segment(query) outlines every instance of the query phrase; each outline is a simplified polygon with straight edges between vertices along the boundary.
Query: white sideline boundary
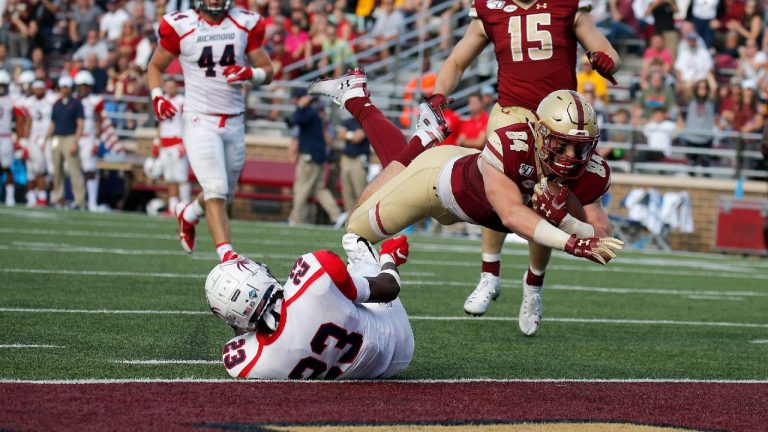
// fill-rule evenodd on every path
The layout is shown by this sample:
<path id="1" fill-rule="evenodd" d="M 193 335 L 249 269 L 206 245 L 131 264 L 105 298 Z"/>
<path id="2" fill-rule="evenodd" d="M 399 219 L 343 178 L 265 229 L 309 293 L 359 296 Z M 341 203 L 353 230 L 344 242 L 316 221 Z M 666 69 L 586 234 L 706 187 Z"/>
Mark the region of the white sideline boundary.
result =
<path id="1" fill-rule="evenodd" d="M 72 385 L 114 384 L 183 383 L 238 383 L 250 385 L 257 383 L 286 383 L 310 386 L 317 385 L 321 386 L 327 385 L 371 383 L 427 384 L 463 384 L 486 383 L 523 383 L 542 384 L 546 383 L 559 384 L 600 384 L 604 383 L 625 384 L 641 384 L 645 383 L 660 384 L 719 384 L 764 385 L 768 384 L 768 379 L 725 380 L 711 379 L 668 378 L 648 379 L 571 379 L 545 378 L 541 379 L 531 378 L 509 379 L 476 378 L 454 379 L 429 379 L 359 380 L 340 380 L 336 381 L 316 380 L 239 380 L 232 378 L 211 379 L 186 377 L 184 378 L 144 378 L 122 379 L 105 379 L 93 378 L 85 379 L 31 380 L 0 378 L 0 384 Z"/>
<path id="2" fill-rule="evenodd" d="M 56 349 L 65 348 L 65 346 L 56 345 L 40 344 L 0 344 L 0 349 L 17 349 L 40 348 L 49 348 Z"/>
<path id="3" fill-rule="evenodd" d="M 197 360 L 116 360 L 111 362 L 118 364 L 137 365 L 159 365 L 180 364 L 187 365 L 208 364 L 221 365 L 223 361 L 219 360 L 202 360 Z"/>
<path id="4" fill-rule="evenodd" d="M 655 325 L 702 326 L 746 328 L 768 328 L 768 324 L 754 323 L 713 322 L 695 321 L 655 320 L 623 319 L 547 317 L 545 321 L 554 322 L 559 322 L 593 324 L 606 324 Z M 35 313 L 58 313 L 81 314 L 116 314 L 139 315 L 210 315 L 209 311 L 171 310 L 121 310 L 99 309 L 57 309 L 35 308 L 6 308 L 0 308 L 0 312 Z M 517 322 L 518 317 L 483 317 L 461 316 L 429 316 L 409 315 L 409 319 L 415 321 L 470 321 L 474 322 L 495 321 L 512 321 Z"/>

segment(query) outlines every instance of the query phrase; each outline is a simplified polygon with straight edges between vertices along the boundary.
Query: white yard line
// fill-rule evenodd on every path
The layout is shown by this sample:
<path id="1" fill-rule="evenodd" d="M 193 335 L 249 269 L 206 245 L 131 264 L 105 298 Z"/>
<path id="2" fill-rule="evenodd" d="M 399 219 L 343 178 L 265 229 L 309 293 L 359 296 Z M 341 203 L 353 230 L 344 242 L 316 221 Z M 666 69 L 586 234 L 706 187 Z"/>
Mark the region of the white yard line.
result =
<path id="1" fill-rule="evenodd" d="M 622 319 L 584 318 L 568 318 L 546 317 L 546 321 L 555 322 L 582 323 L 591 324 L 615 324 L 688 326 L 704 326 L 750 328 L 768 328 L 768 324 L 754 323 L 715 322 L 697 321 L 657 320 Z M 39 313 L 97 314 L 170 315 L 207 315 L 211 313 L 206 311 L 164 310 L 122 310 L 100 309 L 57 309 L 35 308 L 7 308 L 0 308 L 0 312 Z M 408 319 L 416 321 L 471 321 L 475 322 L 494 321 L 517 321 L 518 317 L 482 317 L 460 316 L 428 316 L 410 315 Z"/>
<path id="2" fill-rule="evenodd" d="M 737 297 L 728 295 L 724 295 L 688 295 L 687 298 L 694 300 L 709 300 L 724 301 L 722 300 L 731 301 L 742 301 L 745 299 L 742 297 Z"/>
<path id="3" fill-rule="evenodd" d="M 52 348 L 54 349 L 65 348 L 65 346 L 56 345 L 38 344 L 0 344 L 0 349 L 16 349 L 39 348 Z"/>
<path id="4" fill-rule="evenodd" d="M 50 309 L 42 308 L 0 308 L 0 312 L 36 313 L 55 313 L 78 314 L 118 314 L 141 315 L 209 315 L 210 311 L 196 311 L 174 310 L 120 310 L 98 309 L 58 309 L 54 308 Z"/>
<path id="5" fill-rule="evenodd" d="M 759 340 L 755 340 L 751 341 L 751 343 L 758 344 L 768 344 L 768 339 L 757 339 Z"/>
<path id="6" fill-rule="evenodd" d="M 659 289 L 654 289 L 623 287 L 595 287 L 575 285 L 553 284 L 547 286 L 547 290 L 606 293 L 617 294 L 651 294 L 687 296 L 697 299 L 723 299 L 728 296 L 732 300 L 738 300 L 738 297 L 768 297 L 768 292 L 752 291 L 730 291 Z M 120 271 L 72 270 L 42 269 L 18 268 L 0 268 L 0 273 L 16 273 L 91 276 L 114 276 L 204 279 L 207 274 L 201 273 L 136 272 Z M 433 286 L 437 287 L 446 286 L 471 287 L 472 282 L 437 280 L 406 279 L 402 282 L 404 286 L 421 286 L 426 287 Z M 435 274 L 430 272 L 406 272 L 402 275 L 410 277 L 429 277 Z M 504 287 L 516 288 L 520 284 L 511 281 L 502 283 Z"/>
<path id="7" fill-rule="evenodd" d="M 239 380 L 231 378 L 212 379 L 184 377 L 186 378 L 145 378 L 123 379 L 101 379 L 97 378 L 85 379 L 31 380 L 0 378 L 0 384 L 72 385 L 76 385 L 150 383 L 239 383 L 251 385 L 257 383 L 288 383 L 297 385 L 318 386 L 345 384 L 374 383 L 423 384 L 463 384 L 486 383 L 541 383 L 564 384 L 601 384 L 605 383 L 630 384 L 656 383 L 661 384 L 716 384 L 763 385 L 768 384 L 768 380 L 763 379 L 726 380 L 710 379 L 668 378 L 648 379 L 638 378 L 616 379 L 573 379 L 541 378 L 499 379 L 483 378 L 451 379 L 376 380 L 340 380 L 336 381 L 314 380 Z"/>
<path id="8" fill-rule="evenodd" d="M 147 277 L 203 279 L 207 276 L 203 274 L 177 273 L 147 272 L 128 272 L 106 271 L 63 270 L 51 269 L 32 269 L 10 268 L 0 268 L 0 273 L 18 273 L 41 274 L 73 275 L 92 276 L 124 276 Z"/>
<path id="9" fill-rule="evenodd" d="M 116 360 L 112 363 L 134 365 L 159 365 L 180 364 L 189 365 L 204 364 L 208 364 L 221 365 L 223 361 L 219 360 Z"/>

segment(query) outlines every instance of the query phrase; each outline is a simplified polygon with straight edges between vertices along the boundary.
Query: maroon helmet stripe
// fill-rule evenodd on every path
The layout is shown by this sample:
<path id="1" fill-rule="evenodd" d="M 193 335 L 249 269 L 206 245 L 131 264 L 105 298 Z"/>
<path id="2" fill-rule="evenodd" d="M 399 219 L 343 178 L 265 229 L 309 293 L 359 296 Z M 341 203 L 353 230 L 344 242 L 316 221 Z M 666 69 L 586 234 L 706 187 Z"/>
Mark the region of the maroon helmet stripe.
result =
<path id="1" fill-rule="evenodd" d="M 585 123 L 584 114 L 584 110 L 579 98 L 579 94 L 574 91 L 570 91 L 575 103 L 577 110 L 578 120 L 577 118 L 578 128 L 580 129 L 584 129 Z"/>

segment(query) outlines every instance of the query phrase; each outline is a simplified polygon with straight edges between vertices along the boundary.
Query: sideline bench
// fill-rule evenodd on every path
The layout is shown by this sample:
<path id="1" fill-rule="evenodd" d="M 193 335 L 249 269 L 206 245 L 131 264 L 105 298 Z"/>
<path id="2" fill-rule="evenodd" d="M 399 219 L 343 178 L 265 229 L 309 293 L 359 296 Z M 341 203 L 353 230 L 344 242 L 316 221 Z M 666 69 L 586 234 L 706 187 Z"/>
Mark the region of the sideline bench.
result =
<path id="1" fill-rule="evenodd" d="M 245 161 L 235 192 L 235 198 L 281 202 L 289 202 L 293 200 L 292 189 L 295 177 L 295 162 L 252 159 Z M 167 186 L 163 183 L 159 184 L 138 182 L 131 185 L 131 189 L 140 191 L 163 192 L 167 191 Z M 198 181 L 190 169 L 189 181 L 194 184 Z M 279 189 L 279 191 L 272 191 L 246 190 L 246 186 L 250 189 Z M 330 166 L 326 165 L 324 176 L 328 175 Z M 200 192 L 200 188 L 194 188 L 192 192 L 196 194 Z M 315 199 L 311 197 L 310 202 L 316 203 Z M 342 205 L 340 198 L 337 202 Z"/>

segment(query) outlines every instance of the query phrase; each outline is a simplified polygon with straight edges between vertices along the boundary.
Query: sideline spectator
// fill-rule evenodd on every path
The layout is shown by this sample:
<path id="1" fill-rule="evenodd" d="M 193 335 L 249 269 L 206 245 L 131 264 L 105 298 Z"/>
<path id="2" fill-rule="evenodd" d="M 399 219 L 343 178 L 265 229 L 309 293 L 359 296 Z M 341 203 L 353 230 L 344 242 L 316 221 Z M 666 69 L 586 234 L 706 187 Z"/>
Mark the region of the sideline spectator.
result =
<path id="1" fill-rule="evenodd" d="M 290 152 L 296 163 L 295 179 L 293 189 L 293 206 L 289 219 L 289 224 L 295 224 L 306 223 L 306 216 L 309 198 L 315 197 L 321 206 L 335 223 L 341 227 L 348 215 L 343 214 L 332 194 L 323 182 L 323 172 L 327 157 L 326 141 L 324 130 L 323 121 L 319 113 L 319 107 L 312 105 L 313 101 L 304 88 L 294 90 L 293 95 L 297 108 L 291 119 L 292 125 L 298 128 L 297 138 L 291 142 Z"/>
<path id="2" fill-rule="evenodd" d="M 704 149 L 712 148 L 713 138 L 712 132 L 716 121 L 714 104 L 711 99 L 711 93 L 708 82 L 704 79 L 696 83 L 694 93 L 694 97 L 689 103 L 687 108 L 684 123 L 681 116 L 678 120 L 678 126 L 683 129 L 681 138 L 686 146 L 695 148 Z M 700 154 L 687 154 L 690 166 L 695 166 L 710 167 L 710 155 Z"/>
<path id="3" fill-rule="evenodd" d="M 762 7 L 754 0 L 747 0 L 744 4 L 744 13 L 741 21 L 730 21 L 727 25 L 728 30 L 737 34 L 738 36 L 738 44 L 742 45 L 745 41 L 750 39 L 759 40 L 761 35 L 763 26 L 762 11 Z"/>
<path id="4" fill-rule="evenodd" d="M 592 84 L 595 94 L 602 102 L 608 102 L 608 89 L 607 80 L 596 71 L 592 67 L 591 63 L 586 55 L 583 55 L 581 62 L 581 69 L 577 74 L 577 91 L 583 94 L 585 82 Z"/>
<path id="5" fill-rule="evenodd" d="M 674 110 L 677 103 L 677 99 L 673 91 L 664 85 L 664 78 L 660 72 L 656 72 L 651 75 L 648 89 L 642 91 L 636 100 L 633 107 L 633 125 L 638 126 L 649 120 L 656 108 L 663 107 L 665 112 L 670 112 Z M 672 114 L 674 119 L 675 114 L 674 111 Z"/>
<path id="6" fill-rule="evenodd" d="M 338 135 L 344 142 L 344 147 L 343 154 L 341 158 L 341 170 L 342 194 L 345 212 L 350 215 L 354 209 L 357 201 L 367 183 L 366 182 L 370 153 L 370 143 L 361 126 L 354 118 L 350 118 L 343 121 L 338 130 Z"/>
<path id="7" fill-rule="evenodd" d="M 695 33 L 690 33 L 686 35 L 686 46 L 678 55 L 675 65 L 678 92 L 684 100 L 689 100 L 693 85 L 700 80 L 705 79 L 709 81 L 713 87 L 716 85 L 712 71 L 714 66 L 714 62 L 712 56 L 705 46 L 699 46 Z"/>
<path id="8" fill-rule="evenodd" d="M 718 0 L 693 0 L 692 3 L 691 15 L 696 31 L 703 41 L 707 48 L 712 47 L 714 36 L 713 30 L 710 24 L 715 18 L 717 14 Z"/>
<path id="9" fill-rule="evenodd" d="M 347 40 L 338 37 L 337 28 L 332 24 L 326 25 L 326 37 L 322 44 L 322 50 L 325 55 L 320 59 L 319 66 L 324 67 L 331 65 L 335 65 L 334 75 L 337 76 L 342 74 L 344 70 L 356 67 L 358 62 L 354 58 L 354 53 L 350 44 Z"/>
<path id="10" fill-rule="evenodd" d="M 651 37 L 649 46 L 645 51 L 643 55 L 643 65 L 640 73 L 641 87 L 643 88 L 647 87 L 647 80 L 653 67 L 654 62 L 660 62 L 664 76 L 668 75 L 672 70 L 675 56 L 664 44 L 664 40 L 662 36 L 658 34 L 655 34 Z M 646 85 L 641 84 L 645 82 Z M 675 51 L 677 48 L 675 45 Z"/>
<path id="11" fill-rule="evenodd" d="M 37 31 L 37 26 L 33 19 L 31 6 L 27 1 L 21 0 L 8 0 L 5 10 L 2 15 L 3 27 L 7 25 L 6 34 L 8 54 L 10 58 L 23 57 L 27 57 L 32 43 L 32 39 Z"/>
<path id="12" fill-rule="evenodd" d="M 651 119 L 647 122 L 643 128 L 643 133 L 647 139 L 647 144 L 649 147 L 649 151 L 644 151 L 637 154 L 635 160 L 639 162 L 649 162 L 658 161 L 671 155 L 671 150 L 676 124 L 667 118 L 667 113 L 664 107 L 659 107 L 654 109 Z"/>
<path id="13" fill-rule="evenodd" d="M 489 118 L 488 114 L 485 110 L 480 94 L 473 94 L 468 97 L 469 117 L 462 121 L 460 131 L 458 134 L 457 144 L 462 147 L 466 147 L 480 149 L 484 147 L 487 135 L 486 130 Z"/>
<path id="14" fill-rule="evenodd" d="M 105 39 L 111 42 L 116 42 L 122 34 L 124 23 L 130 20 L 130 15 L 123 9 L 119 7 L 118 0 L 107 0 L 106 4 L 107 8 L 107 12 L 102 15 L 100 21 L 100 39 Z"/>
<path id="15" fill-rule="evenodd" d="M 387 43 L 396 39 L 398 35 L 403 31 L 404 21 L 404 17 L 401 11 L 395 8 L 394 4 L 394 0 L 382 0 L 380 5 L 374 13 L 376 20 L 374 26 L 367 35 L 368 39 L 368 46 L 380 48 L 380 57 L 382 61 L 390 56 L 390 48 L 383 48 Z"/>
<path id="16" fill-rule="evenodd" d="M 98 32 L 95 30 L 91 30 L 87 32 L 85 43 L 78 48 L 73 55 L 73 60 L 84 60 L 91 54 L 97 55 L 98 61 L 107 60 L 109 53 L 109 48 L 107 44 L 104 40 L 100 40 Z"/>
<path id="17" fill-rule="evenodd" d="M 405 85 L 403 97 L 404 103 L 404 107 L 400 117 L 400 124 L 407 129 L 411 124 L 411 117 L 413 112 L 412 105 L 418 87 L 419 95 L 423 97 L 432 95 L 438 74 L 431 70 L 431 64 L 428 50 L 423 53 L 422 65 L 420 70 L 420 74 L 413 78 Z"/>
<path id="18" fill-rule="evenodd" d="M 92 0 L 77 0 L 77 4 L 72 8 L 72 16 L 69 22 L 69 38 L 74 46 L 78 47 L 84 43 L 90 31 L 96 31 L 98 36 L 99 24 L 99 18 L 102 14 L 102 10 L 93 4 Z"/>
<path id="19" fill-rule="evenodd" d="M 618 143 L 630 143 L 632 131 L 630 129 L 630 111 L 622 107 L 612 115 L 611 121 L 614 126 L 606 130 L 606 141 Z M 623 159 L 626 153 L 625 149 L 610 147 L 601 143 L 597 148 L 598 153 L 605 159 L 610 161 L 614 161 Z"/>
<path id="20" fill-rule="evenodd" d="M 62 76 L 58 82 L 60 98 L 54 105 L 52 112 L 52 122 L 48 132 L 48 138 L 52 140 L 54 171 L 54 186 L 52 192 L 52 201 L 59 207 L 64 207 L 64 171 L 65 165 L 70 178 L 74 195 L 74 201 L 70 208 L 74 210 L 82 210 L 85 204 L 85 183 L 80 160 L 78 142 L 82 134 L 84 119 L 84 111 L 82 103 L 76 98 L 72 96 L 73 80 L 67 76 Z"/>
<path id="21" fill-rule="evenodd" d="M 741 50 L 741 55 L 738 62 L 737 75 L 744 84 L 748 82 L 755 85 L 762 80 L 765 75 L 768 62 L 768 57 L 765 52 L 758 50 L 756 39 L 747 39 L 745 45 Z"/>

